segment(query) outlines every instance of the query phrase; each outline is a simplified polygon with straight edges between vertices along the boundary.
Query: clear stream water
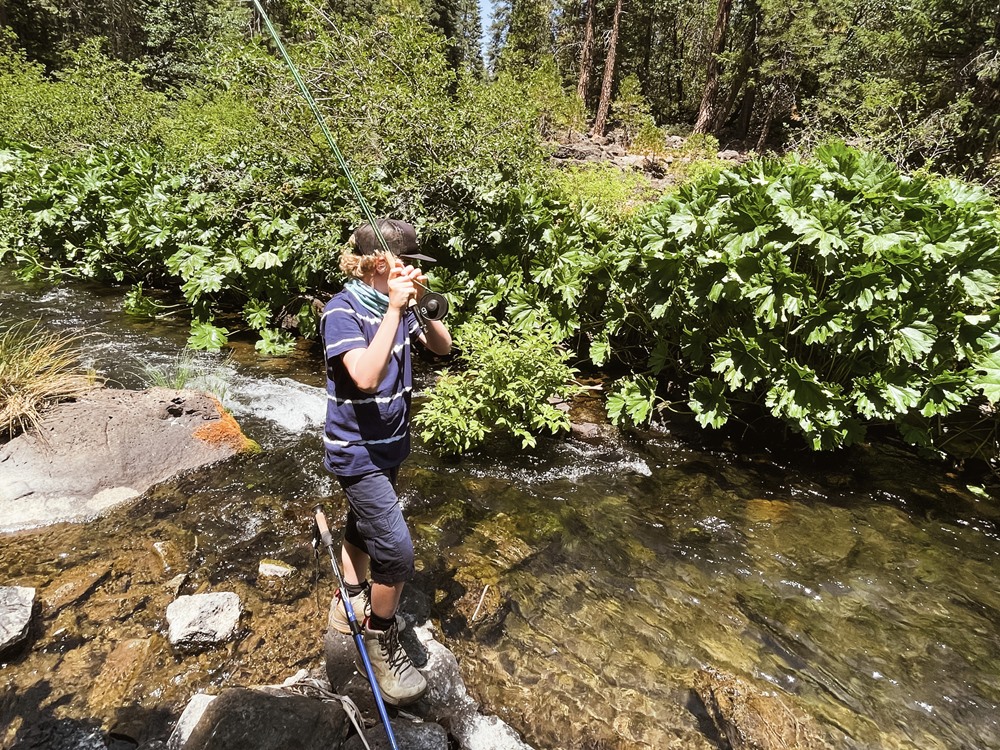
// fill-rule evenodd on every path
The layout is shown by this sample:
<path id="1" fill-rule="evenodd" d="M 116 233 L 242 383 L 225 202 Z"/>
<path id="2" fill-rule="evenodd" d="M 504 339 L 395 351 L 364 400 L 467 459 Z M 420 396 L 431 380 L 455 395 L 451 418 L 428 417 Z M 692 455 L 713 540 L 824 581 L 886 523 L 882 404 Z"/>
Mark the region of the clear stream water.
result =
<path id="1" fill-rule="evenodd" d="M 884 446 L 811 461 L 665 433 L 636 439 L 552 440 L 530 454 L 501 445 L 457 462 L 440 460 L 419 444 L 402 471 L 402 497 L 414 533 L 419 571 L 412 588 L 426 595 L 442 641 L 457 653 L 470 693 L 538 748 L 714 748 L 693 689 L 703 668 L 713 668 L 775 696 L 829 748 L 1000 749 L 1000 500 L 975 493 L 945 467 Z M 321 500 L 335 523 L 343 504 L 320 465 L 323 396 L 318 355 L 307 349 L 287 359 L 257 359 L 246 345 L 227 358 L 205 355 L 197 360 L 224 389 L 224 401 L 263 450 L 186 474 L 95 520 L 0 534 L 0 585 L 35 585 L 42 604 L 28 649 L 0 667 L 0 748 L 119 748 L 165 737 L 191 694 L 228 685 L 279 682 L 299 669 L 322 666 L 322 630 L 332 585 L 330 573 L 316 567 L 309 544 L 310 508 Z M 182 323 L 136 321 L 121 313 L 121 293 L 80 284 L 25 284 L 0 276 L 0 316 L 87 334 L 86 359 L 119 387 L 143 387 L 145 366 L 168 367 L 177 361 L 186 335 Z M 165 609 L 176 592 L 235 590 L 248 611 L 238 642 L 198 656 L 175 656 L 166 641 Z M 277 558 L 296 566 L 298 574 L 281 583 L 257 578 L 261 558 Z"/>

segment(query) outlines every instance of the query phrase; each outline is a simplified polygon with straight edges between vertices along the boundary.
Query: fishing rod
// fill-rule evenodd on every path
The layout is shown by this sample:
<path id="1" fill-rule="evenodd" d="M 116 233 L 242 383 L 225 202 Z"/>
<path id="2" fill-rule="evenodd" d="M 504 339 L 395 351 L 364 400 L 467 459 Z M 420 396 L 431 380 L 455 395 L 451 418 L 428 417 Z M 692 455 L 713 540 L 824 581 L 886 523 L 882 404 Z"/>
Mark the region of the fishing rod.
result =
<path id="1" fill-rule="evenodd" d="M 255 7 L 314 116 L 324 137 L 336 159 L 342 173 L 347 181 L 364 216 L 371 228 L 384 253 L 393 254 L 379 228 L 375 217 L 356 182 L 346 160 L 336 143 L 319 108 L 286 49 L 270 19 L 259 0 L 252 0 Z M 417 285 L 423 288 L 426 292 L 413 308 L 422 329 L 426 331 L 427 321 L 442 320 L 447 314 L 449 306 L 446 296 L 433 292 L 425 285 L 415 281 Z"/>
<path id="2" fill-rule="evenodd" d="M 383 725 L 392 750 L 399 750 L 380 689 L 369 657 L 365 648 L 361 629 L 348 596 L 344 595 L 340 599 L 344 607 L 354 641 L 361 658 L 376 704 Z M 314 536 L 318 536 L 319 542 L 328 550 L 332 566 L 341 591 L 346 593 L 346 586 L 336 559 L 332 537 L 322 506 L 318 505 L 313 508 L 314 518 Z"/>

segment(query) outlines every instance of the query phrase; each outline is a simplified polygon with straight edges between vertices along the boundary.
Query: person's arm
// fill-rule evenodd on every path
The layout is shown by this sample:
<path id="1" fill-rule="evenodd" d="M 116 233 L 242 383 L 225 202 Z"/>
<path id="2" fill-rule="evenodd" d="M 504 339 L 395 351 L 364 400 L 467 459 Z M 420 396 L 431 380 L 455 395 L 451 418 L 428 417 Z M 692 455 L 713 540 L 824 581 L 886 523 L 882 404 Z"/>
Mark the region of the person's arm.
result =
<path id="1" fill-rule="evenodd" d="M 344 353 L 342 359 L 346 369 L 360 390 L 367 393 L 375 393 L 386 374 L 391 356 L 396 334 L 405 308 L 415 291 L 412 275 L 406 274 L 398 267 L 391 269 L 388 281 L 389 291 L 389 306 L 372 340 L 366 348 L 353 349 Z"/>
<path id="2" fill-rule="evenodd" d="M 446 326 L 440 320 L 436 321 L 427 321 L 426 329 L 421 332 L 418 338 L 422 345 L 435 354 L 441 356 L 449 354 L 452 346 L 452 338 Z M 427 277 L 417 269 L 407 266 L 404 271 L 415 271 L 415 280 L 420 284 L 416 286 L 415 298 L 418 303 L 426 292 Z"/>
<path id="3" fill-rule="evenodd" d="M 426 329 L 420 334 L 419 339 L 423 345 L 427 347 L 433 353 L 441 356 L 446 355 L 450 352 L 452 344 L 452 339 L 450 333 L 444 324 L 440 321 L 428 321 Z"/>

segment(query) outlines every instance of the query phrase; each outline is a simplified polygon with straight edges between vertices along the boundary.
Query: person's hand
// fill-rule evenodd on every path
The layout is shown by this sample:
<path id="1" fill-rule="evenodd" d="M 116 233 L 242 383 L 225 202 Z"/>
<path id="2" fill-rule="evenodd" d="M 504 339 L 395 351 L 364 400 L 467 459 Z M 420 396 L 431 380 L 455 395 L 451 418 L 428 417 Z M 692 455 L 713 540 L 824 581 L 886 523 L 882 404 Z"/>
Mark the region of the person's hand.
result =
<path id="1" fill-rule="evenodd" d="M 400 310 L 405 310 L 412 298 L 418 298 L 419 288 L 413 281 L 424 278 L 419 270 L 411 266 L 405 266 L 398 259 L 395 266 L 391 269 L 387 282 L 389 290 L 389 305 Z"/>
<path id="2" fill-rule="evenodd" d="M 415 299 L 418 303 L 427 291 L 427 277 L 420 269 L 409 265 L 404 266 L 404 272 L 412 272 L 412 277 L 415 287 Z"/>

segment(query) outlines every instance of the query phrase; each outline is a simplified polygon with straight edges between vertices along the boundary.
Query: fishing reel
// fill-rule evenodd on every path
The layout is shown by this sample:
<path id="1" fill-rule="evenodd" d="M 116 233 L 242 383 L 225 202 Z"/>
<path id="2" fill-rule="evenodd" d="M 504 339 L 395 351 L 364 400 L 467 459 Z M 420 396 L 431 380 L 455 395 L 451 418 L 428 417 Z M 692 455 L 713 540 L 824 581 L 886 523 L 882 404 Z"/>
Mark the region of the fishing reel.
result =
<path id="1" fill-rule="evenodd" d="M 428 322 L 443 320 L 448 313 L 449 305 L 447 298 L 442 294 L 430 291 L 426 286 L 417 282 L 419 286 L 426 290 L 419 302 L 415 301 L 411 303 L 421 329 L 426 330 Z"/>
<path id="2" fill-rule="evenodd" d="M 444 319 L 449 311 L 449 304 L 446 297 L 441 294 L 433 292 L 427 292 L 423 296 L 416 304 L 416 311 L 418 316 L 428 321 L 438 321 Z"/>

